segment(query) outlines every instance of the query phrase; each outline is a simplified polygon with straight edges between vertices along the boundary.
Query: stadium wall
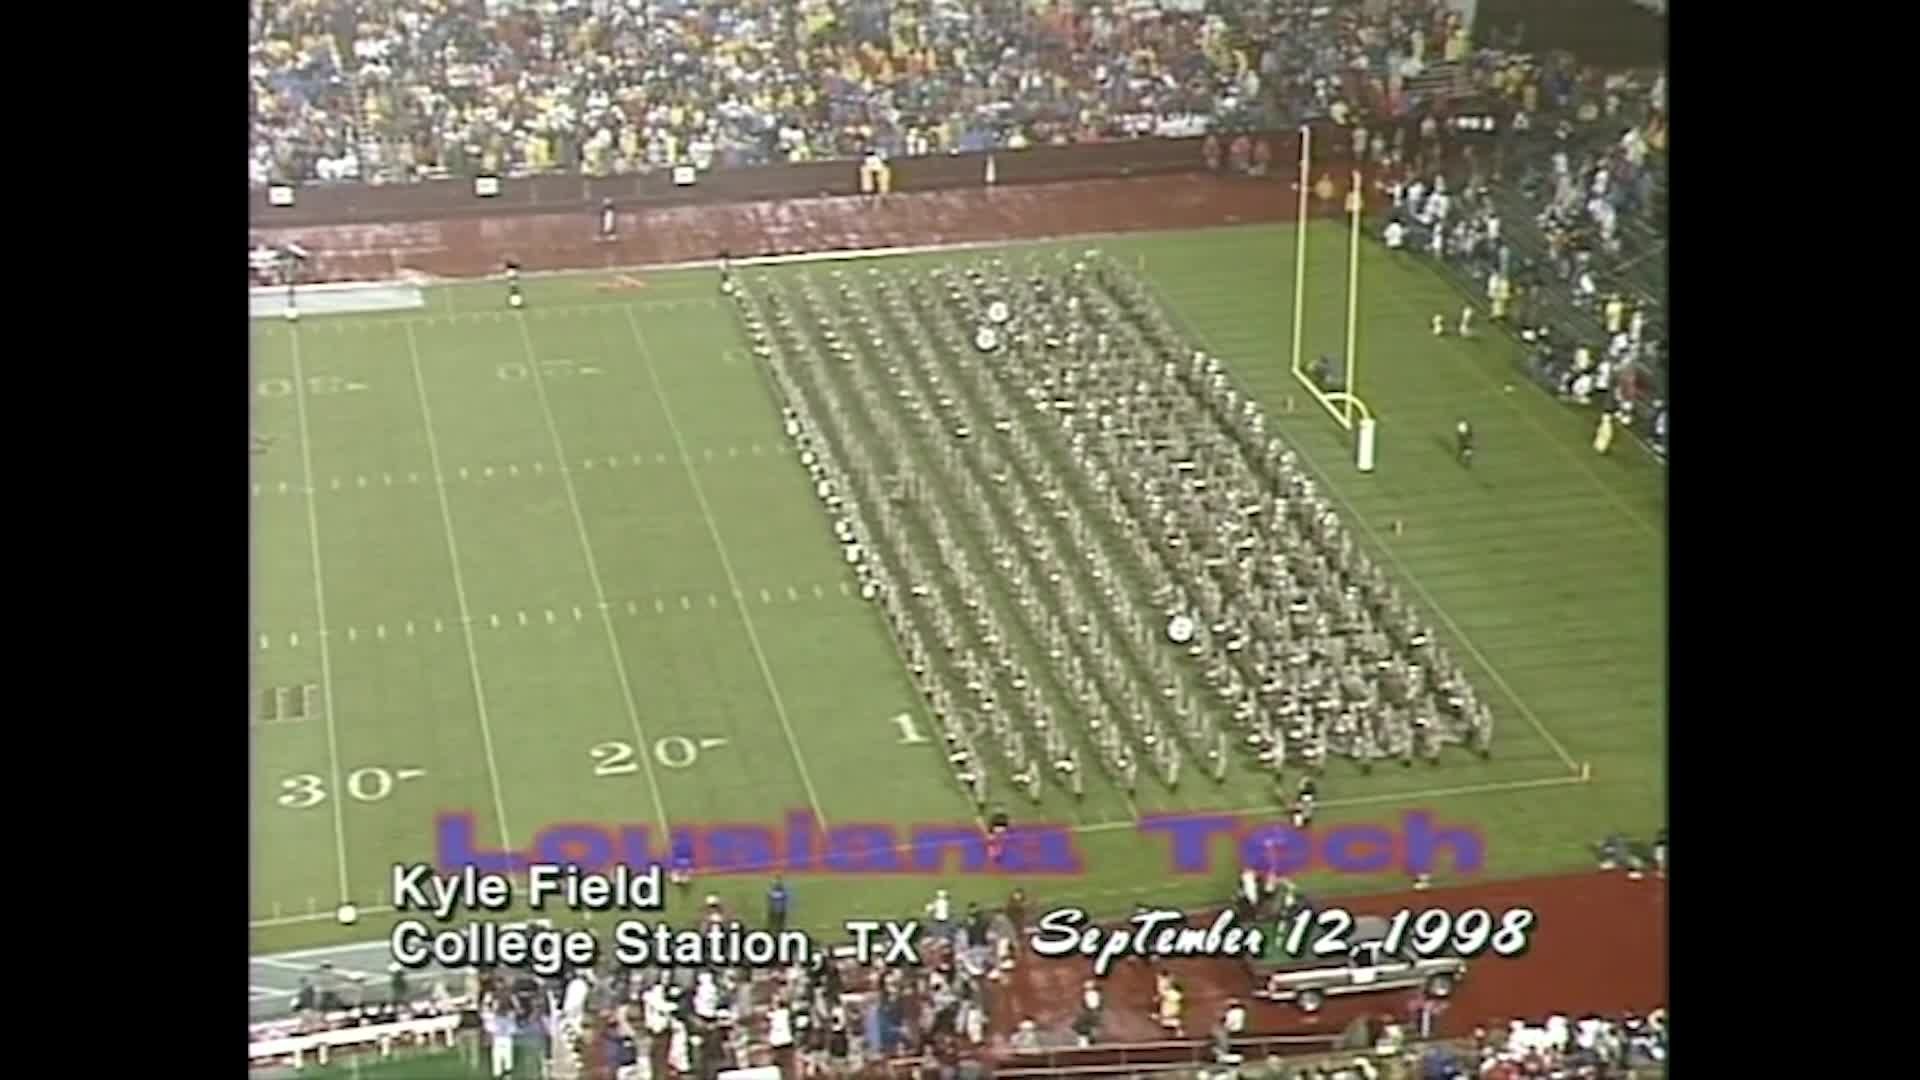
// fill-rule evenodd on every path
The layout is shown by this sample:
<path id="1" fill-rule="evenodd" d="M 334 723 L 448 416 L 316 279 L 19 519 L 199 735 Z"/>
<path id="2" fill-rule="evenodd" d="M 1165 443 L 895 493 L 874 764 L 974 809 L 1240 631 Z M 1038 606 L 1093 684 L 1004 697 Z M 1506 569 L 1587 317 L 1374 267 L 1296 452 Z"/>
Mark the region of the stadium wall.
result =
<path id="1" fill-rule="evenodd" d="M 847 159 L 796 164 L 711 170 L 700 174 L 693 185 L 677 186 L 668 170 L 608 177 L 561 174 L 499 179 L 497 195 L 478 196 L 473 177 L 399 184 L 312 183 L 295 187 L 293 206 L 273 206 L 265 190 L 250 192 L 251 222 L 259 228 L 317 227 L 505 217 L 534 214 L 586 213 L 609 198 L 623 211 L 860 195 L 861 163 Z M 1204 137 L 1145 137 L 1127 141 L 898 159 L 891 162 L 891 191 L 901 194 L 986 186 L 990 162 L 996 187 L 1072 181 L 1172 175 L 1207 171 Z M 1350 169 L 1351 131 L 1329 125 L 1315 133 L 1315 172 Z M 1269 174 L 1291 179 L 1298 156 L 1298 132 L 1287 130 L 1246 133 L 1252 141 L 1265 140 L 1271 153 Z M 1230 144 L 1235 135 L 1221 135 L 1220 143 Z"/>

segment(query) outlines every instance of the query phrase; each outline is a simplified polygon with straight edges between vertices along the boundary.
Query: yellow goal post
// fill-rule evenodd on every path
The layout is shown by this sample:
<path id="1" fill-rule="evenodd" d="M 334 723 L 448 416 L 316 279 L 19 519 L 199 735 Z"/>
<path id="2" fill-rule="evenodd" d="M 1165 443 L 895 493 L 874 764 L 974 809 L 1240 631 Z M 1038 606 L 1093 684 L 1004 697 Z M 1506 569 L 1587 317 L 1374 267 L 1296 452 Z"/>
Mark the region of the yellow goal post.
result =
<path id="1" fill-rule="evenodd" d="M 1360 242 L 1363 225 L 1364 202 L 1362 173 L 1357 167 L 1351 172 L 1345 207 L 1349 220 L 1348 270 L 1346 292 L 1344 377 L 1340 391 L 1329 391 L 1318 384 L 1305 366 L 1304 343 L 1307 253 L 1312 191 L 1312 128 L 1301 127 L 1298 187 L 1290 368 L 1294 378 L 1325 411 L 1341 429 L 1355 436 L 1356 466 L 1364 473 L 1374 469 L 1376 424 L 1371 410 L 1357 394 L 1358 324 L 1360 282 Z"/>

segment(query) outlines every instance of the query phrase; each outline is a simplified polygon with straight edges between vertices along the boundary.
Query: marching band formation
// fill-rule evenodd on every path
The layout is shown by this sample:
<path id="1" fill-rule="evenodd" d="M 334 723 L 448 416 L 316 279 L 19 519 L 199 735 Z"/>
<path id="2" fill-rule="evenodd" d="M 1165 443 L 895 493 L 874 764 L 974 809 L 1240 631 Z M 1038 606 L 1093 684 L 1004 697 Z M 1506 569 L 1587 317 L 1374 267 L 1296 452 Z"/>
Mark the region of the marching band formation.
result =
<path id="1" fill-rule="evenodd" d="M 1368 772 L 1377 762 L 1436 762 L 1448 744 L 1491 754 L 1492 712 L 1411 606 L 1354 539 L 1294 453 L 1269 431 L 1259 406 L 1232 385 L 1221 361 L 1184 343 L 1136 273 L 1100 252 L 1033 256 L 1020 272 L 999 256 L 960 266 L 729 279 L 729 294 L 783 405 L 783 422 L 867 599 L 877 602 L 941 732 L 955 779 L 982 810 L 1000 781 L 1038 802 L 1049 783 L 1084 796 L 1091 768 L 1131 795 L 1146 777 L 1171 790 L 1190 769 L 1223 784 L 1236 757 L 1266 775 L 1302 825 L 1311 817 L 1314 779 L 1337 756 Z"/>

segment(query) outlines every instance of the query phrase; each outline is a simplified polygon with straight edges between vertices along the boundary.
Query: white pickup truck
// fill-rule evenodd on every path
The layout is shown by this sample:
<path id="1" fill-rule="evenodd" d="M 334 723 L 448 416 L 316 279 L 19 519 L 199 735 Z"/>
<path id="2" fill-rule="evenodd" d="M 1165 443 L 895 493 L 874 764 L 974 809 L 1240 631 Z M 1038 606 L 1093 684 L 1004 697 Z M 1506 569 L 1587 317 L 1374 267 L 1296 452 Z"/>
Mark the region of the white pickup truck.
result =
<path id="1" fill-rule="evenodd" d="M 1365 994 L 1414 989 L 1430 997 L 1445 998 L 1466 974 L 1466 961 L 1452 957 L 1421 958 L 1386 955 L 1381 946 L 1388 929 L 1386 919 L 1363 917 L 1354 920 L 1350 949 L 1344 959 L 1325 957 L 1292 958 L 1277 950 L 1250 962 L 1254 983 L 1253 996 L 1259 999 L 1291 1003 L 1304 1012 L 1312 1013 L 1321 1008 L 1328 996 Z"/>

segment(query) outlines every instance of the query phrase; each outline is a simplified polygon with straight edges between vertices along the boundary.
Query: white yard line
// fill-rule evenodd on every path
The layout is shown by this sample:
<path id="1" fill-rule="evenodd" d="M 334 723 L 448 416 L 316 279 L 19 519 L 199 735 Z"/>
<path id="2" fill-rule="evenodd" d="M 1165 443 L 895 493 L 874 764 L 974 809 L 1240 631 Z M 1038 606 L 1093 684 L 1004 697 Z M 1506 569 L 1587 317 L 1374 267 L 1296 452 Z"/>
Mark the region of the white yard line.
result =
<path id="1" fill-rule="evenodd" d="M 663 833 L 670 831 L 670 821 L 649 751 L 653 744 L 645 737 L 634 692 L 577 493 L 565 464 L 569 459 L 547 396 L 537 352 L 525 319 L 515 317 L 515 322 L 529 361 L 529 368 L 540 408 L 553 448 L 564 490 L 580 542 L 626 710 L 636 741 L 645 777 Z"/>
<path id="2" fill-rule="evenodd" d="M 1317 800 L 1316 805 L 1320 809 L 1401 803 L 1412 804 L 1437 799 L 1576 785 L 1589 782 L 1576 775 L 1509 781 L 1495 781 L 1478 784 L 1418 791 Z M 1263 814 L 1283 816 L 1286 808 L 1275 804 L 1235 809 L 1191 809 L 1156 811 L 1154 816 L 1211 816 L 1248 817 Z M 1138 828 L 1138 820 L 1103 822 L 1076 827 L 1072 831 L 1078 835 Z"/>
<path id="3" fill-rule="evenodd" d="M 411 327 L 484 321 L 498 321 L 502 311 L 490 308 L 481 310 L 449 311 L 435 314 L 395 315 L 385 311 L 303 311 L 303 319 L 325 319 L 322 328 L 335 332 L 401 325 Z M 708 295 L 675 299 L 638 300 L 610 298 L 598 303 L 539 305 L 530 303 L 524 311 L 536 318 L 580 317 L 589 313 L 607 311 L 618 305 L 636 305 L 649 310 L 674 311 L 689 309 L 717 309 L 720 302 Z M 456 284 L 478 282 L 486 279 L 466 279 Z M 454 288 L 440 287 L 442 292 L 450 296 Z M 365 287 L 366 283 L 342 283 L 353 287 Z M 526 278 L 539 276 L 527 273 Z"/>
<path id="4" fill-rule="evenodd" d="M 650 349 L 629 306 L 623 312 L 663 414 L 669 432 L 714 545 L 761 674 L 789 746 L 813 813 L 824 827 L 829 822 L 809 773 L 783 698 L 776 683 L 745 601 L 745 595 L 716 522 L 658 374 Z"/>
<path id="5" fill-rule="evenodd" d="M 360 942 L 354 945 L 325 945 L 311 949 L 295 949 L 289 953 L 272 953 L 275 961 L 297 961 L 302 957 L 330 957 L 363 949 L 379 949 L 383 953 L 389 945 L 384 942 Z M 300 926 L 301 922 L 320 922 L 325 919 L 334 919 L 333 911 L 316 911 L 311 915 L 276 915 L 271 919 L 248 919 L 247 930 L 264 930 L 270 926 Z M 383 907 L 364 907 L 358 911 L 364 919 L 370 915 L 389 915 L 395 909 Z"/>
<path id="6" fill-rule="evenodd" d="M 321 921 L 336 920 L 336 914 L 332 912 L 316 912 L 305 914 L 289 915 L 249 920 L 248 926 L 250 930 L 302 924 Z M 363 917 L 394 912 L 393 908 L 388 906 L 358 908 L 358 914 Z M 322 949 L 291 953 L 275 954 L 283 958 L 305 955 L 321 955 L 333 950 Z"/>
<path id="7" fill-rule="evenodd" d="M 249 957 L 250 965 L 262 966 L 299 973 L 305 975 L 316 973 L 319 969 L 319 964 L 305 964 L 295 963 L 278 956 L 271 957 Z M 384 977 L 376 973 L 353 968 L 330 966 L 331 973 L 357 980 L 375 980 Z"/>
<path id="8" fill-rule="evenodd" d="M 300 351 L 300 332 L 296 326 L 290 333 L 295 406 L 299 437 L 314 591 L 318 646 L 330 777 L 329 800 L 331 809 L 340 904 L 350 903 L 351 895 L 344 831 L 343 812 L 345 789 L 342 783 L 325 603 L 325 590 L 309 429 L 305 398 L 305 380 Z"/>
<path id="9" fill-rule="evenodd" d="M 1548 730 L 1497 669 L 1434 598 L 1419 577 L 1411 573 L 1392 546 L 1386 543 L 1363 514 L 1358 511 L 1301 442 L 1288 438 L 1288 444 L 1320 479 L 1320 486 L 1344 507 L 1348 519 L 1372 540 L 1374 546 L 1399 572 L 1400 578 L 1419 595 L 1436 617 L 1448 627 L 1458 642 L 1480 665 L 1564 764 L 1570 773 L 1579 774 L 1580 767 L 1561 742 Z M 1176 305 L 1161 296 L 1157 285 L 1147 277 L 1150 290 L 1177 322 L 1214 356 L 1230 355 L 1216 348 Z"/>
<path id="10" fill-rule="evenodd" d="M 424 424 L 432 476 L 450 560 L 451 572 L 479 723 L 484 757 L 500 831 L 503 850 L 512 851 L 511 833 L 492 734 L 486 696 L 472 625 L 472 618 L 428 396 L 415 332 L 410 324 L 405 329 L 414 384 Z"/>

